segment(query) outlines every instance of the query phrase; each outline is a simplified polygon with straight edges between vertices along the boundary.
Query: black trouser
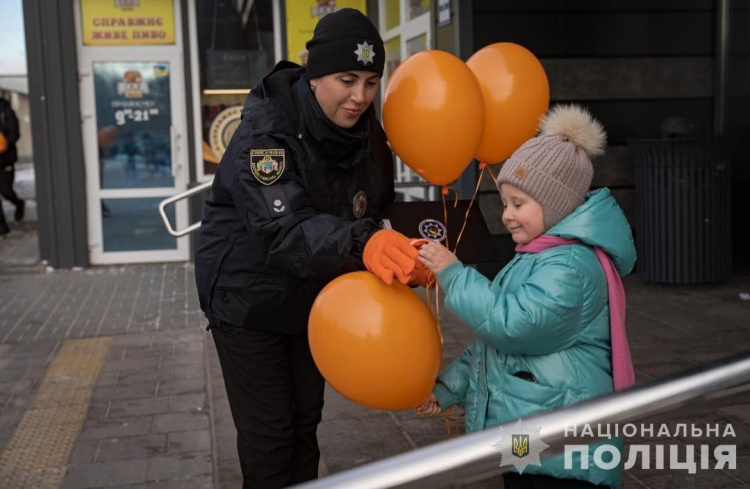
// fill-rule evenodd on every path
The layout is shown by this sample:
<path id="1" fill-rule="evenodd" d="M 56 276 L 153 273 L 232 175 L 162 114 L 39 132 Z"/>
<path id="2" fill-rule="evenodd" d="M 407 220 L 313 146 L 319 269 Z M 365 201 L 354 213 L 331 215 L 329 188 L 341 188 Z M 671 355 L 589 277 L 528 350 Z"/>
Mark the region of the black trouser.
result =
<path id="1" fill-rule="evenodd" d="M 21 205 L 21 201 L 13 190 L 14 176 L 14 165 L 12 164 L 5 167 L 0 167 L 0 195 L 11 202 L 17 207 Z M 4 234 L 10 232 L 0 205 L 0 234 Z"/>
<path id="2" fill-rule="evenodd" d="M 258 488 L 280 488 L 317 478 L 320 455 L 316 433 L 321 418 L 325 382 L 313 361 L 306 334 L 292 336 L 256 331 L 226 332 L 211 328 L 219 357 L 232 414 L 238 435 L 237 442 L 243 478 L 243 489 Z"/>
<path id="3" fill-rule="evenodd" d="M 601 488 L 604 486 L 598 486 L 586 481 L 570 479 L 560 479 L 542 475 L 521 475 L 513 473 L 503 475 L 505 489 L 588 489 Z"/>

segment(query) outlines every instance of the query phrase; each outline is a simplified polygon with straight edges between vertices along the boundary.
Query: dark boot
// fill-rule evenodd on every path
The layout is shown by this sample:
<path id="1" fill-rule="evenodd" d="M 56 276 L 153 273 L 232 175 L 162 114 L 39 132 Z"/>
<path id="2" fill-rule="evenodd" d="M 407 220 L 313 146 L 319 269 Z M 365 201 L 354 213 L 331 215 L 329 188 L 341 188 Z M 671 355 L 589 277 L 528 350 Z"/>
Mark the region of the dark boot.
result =
<path id="1" fill-rule="evenodd" d="M 17 222 L 21 222 L 19 221 L 23 220 L 25 209 L 25 202 L 24 200 L 20 200 L 16 207 L 14 215 L 14 220 Z"/>
<path id="2" fill-rule="evenodd" d="M 1 206 L 0 209 L 0 239 L 3 239 L 7 237 L 10 232 L 10 230 L 5 220 L 2 210 Z"/>

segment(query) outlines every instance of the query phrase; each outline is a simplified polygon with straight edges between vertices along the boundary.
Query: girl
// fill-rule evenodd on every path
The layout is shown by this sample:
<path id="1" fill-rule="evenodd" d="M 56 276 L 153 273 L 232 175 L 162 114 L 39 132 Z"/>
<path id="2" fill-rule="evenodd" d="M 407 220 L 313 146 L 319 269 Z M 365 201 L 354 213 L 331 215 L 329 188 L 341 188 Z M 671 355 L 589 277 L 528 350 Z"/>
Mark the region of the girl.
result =
<path id="1" fill-rule="evenodd" d="M 466 408 L 466 432 L 480 430 L 632 386 L 634 376 L 624 329 L 624 294 L 620 278 L 633 270 L 635 251 L 629 223 L 606 187 L 587 194 L 594 173 L 590 158 L 603 153 L 606 136 L 600 124 L 581 108 L 574 106 L 556 107 L 541 123 L 541 134 L 522 145 L 501 168 L 497 181 L 503 205 L 503 222 L 517 245 L 517 254 L 492 282 L 457 260 L 455 255 L 435 241 L 420 248 L 419 259 L 435 276 L 445 293 L 445 302 L 476 334 L 475 343 L 439 375 L 433 394 L 417 409 L 421 413 L 434 415 L 458 403 Z M 562 455 L 525 468 L 524 474 L 506 474 L 504 487 L 620 487 L 621 467 L 606 471 L 594 464 L 592 449 L 587 469 L 582 469 L 581 459 L 573 458 L 573 469 L 565 470 Z M 609 442 L 621 450 L 621 439 Z"/>

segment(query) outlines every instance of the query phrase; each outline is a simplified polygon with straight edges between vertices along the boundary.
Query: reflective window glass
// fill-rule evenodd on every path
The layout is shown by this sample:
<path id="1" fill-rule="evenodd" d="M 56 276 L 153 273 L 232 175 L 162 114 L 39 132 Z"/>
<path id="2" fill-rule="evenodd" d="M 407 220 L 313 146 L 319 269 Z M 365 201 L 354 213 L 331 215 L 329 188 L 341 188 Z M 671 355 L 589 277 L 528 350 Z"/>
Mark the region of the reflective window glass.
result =
<path id="1" fill-rule="evenodd" d="M 399 65 L 401 63 L 400 36 L 398 36 L 384 43 L 386 54 L 386 61 L 384 77 L 387 82 L 393 72 Z"/>
<path id="2" fill-rule="evenodd" d="M 409 0 L 408 7 L 407 9 L 408 13 L 409 20 L 415 19 L 417 17 L 430 11 L 430 0 Z"/>
<path id="3" fill-rule="evenodd" d="M 196 0 L 200 79 L 202 134 L 203 144 L 204 174 L 214 174 L 228 142 L 239 123 L 242 106 L 251 87 L 258 83 L 274 67 L 274 44 L 272 0 Z"/>
<path id="4" fill-rule="evenodd" d="M 93 65 L 97 123 L 97 139 L 99 151 L 100 183 L 102 189 L 173 187 L 171 144 L 170 64 L 166 62 L 98 62 Z"/>
<path id="5" fill-rule="evenodd" d="M 167 196 L 155 198 L 101 199 L 103 238 L 103 252 L 112 252 L 174 249 L 177 249 L 177 239 L 168 234 L 158 211 L 158 205 Z M 174 223 L 174 206 L 167 206 L 166 211 L 169 218 Z"/>
<path id="6" fill-rule="evenodd" d="M 401 22 L 400 19 L 400 0 L 385 0 L 385 27 L 387 31 L 391 29 L 399 26 Z"/>
<path id="7" fill-rule="evenodd" d="M 407 53 L 407 57 L 412 55 L 418 52 L 423 51 L 427 49 L 427 37 L 425 33 L 421 35 L 410 39 L 406 43 Z"/>

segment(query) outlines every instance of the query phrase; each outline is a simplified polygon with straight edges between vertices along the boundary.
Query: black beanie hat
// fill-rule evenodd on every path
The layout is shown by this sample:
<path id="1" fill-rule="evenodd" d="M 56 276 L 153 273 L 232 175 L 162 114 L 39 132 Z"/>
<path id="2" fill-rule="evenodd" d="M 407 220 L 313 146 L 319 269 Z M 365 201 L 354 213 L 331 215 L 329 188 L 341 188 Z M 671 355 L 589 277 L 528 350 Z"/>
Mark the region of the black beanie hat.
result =
<path id="1" fill-rule="evenodd" d="M 311 79 L 338 72 L 359 70 L 370 71 L 382 76 L 385 62 L 384 44 L 376 28 L 368 18 L 356 9 L 348 8 L 343 8 L 323 17 L 316 25 L 313 38 L 305 44 L 308 51 L 307 76 Z"/>

